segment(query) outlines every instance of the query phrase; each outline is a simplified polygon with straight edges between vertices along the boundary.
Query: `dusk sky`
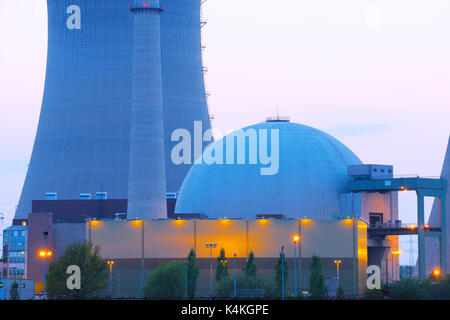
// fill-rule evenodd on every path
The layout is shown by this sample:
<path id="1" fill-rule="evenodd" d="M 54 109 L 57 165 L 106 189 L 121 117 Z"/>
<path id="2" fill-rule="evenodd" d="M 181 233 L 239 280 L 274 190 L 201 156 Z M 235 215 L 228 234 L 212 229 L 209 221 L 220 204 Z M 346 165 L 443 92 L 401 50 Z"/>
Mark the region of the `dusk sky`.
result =
<path id="1" fill-rule="evenodd" d="M 204 28 L 204 64 L 209 70 L 206 75 L 207 90 L 211 92 L 209 107 L 214 117 L 213 126 L 223 132 L 263 121 L 265 117 L 276 115 L 289 116 L 292 121 L 312 126 L 330 133 L 350 148 L 366 163 L 394 164 L 397 175 L 439 176 L 450 131 L 450 0 L 276 0 L 208 0 L 204 6 L 204 15 L 208 23 Z M 47 30 L 46 0 L 0 0 L 0 212 L 5 212 L 5 220 L 0 229 L 9 225 L 19 198 L 31 153 L 41 105 L 45 75 Z M 409 222 L 416 222 L 415 194 L 402 192 L 400 200 L 400 219 Z M 402 250 L 409 251 L 409 237 L 402 240 Z M 406 253 L 401 260 L 403 264 L 410 262 Z"/>

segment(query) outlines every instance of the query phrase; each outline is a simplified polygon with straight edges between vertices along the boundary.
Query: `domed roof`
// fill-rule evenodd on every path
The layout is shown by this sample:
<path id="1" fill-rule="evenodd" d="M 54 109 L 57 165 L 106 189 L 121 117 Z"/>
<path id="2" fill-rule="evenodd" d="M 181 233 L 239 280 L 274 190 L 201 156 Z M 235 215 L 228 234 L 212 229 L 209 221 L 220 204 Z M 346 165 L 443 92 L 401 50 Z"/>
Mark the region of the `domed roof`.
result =
<path id="1" fill-rule="evenodd" d="M 277 131 L 279 136 L 279 165 L 277 174 L 264 175 L 261 169 L 271 166 L 262 164 L 261 158 L 254 164 L 249 164 L 249 150 L 247 141 L 245 164 L 236 164 L 237 142 L 235 144 L 234 164 L 224 160 L 227 164 L 194 164 L 182 184 L 178 198 L 175 213 L 202 213 L 212 218 L 245 218 L 254 219 L 258 215 L 275 215 L 280 214 L 286 217 L 307 217 L 315 219 L 329 219 L 335 214 L 340 213 L 339 193 L 344 190 L 349 179 L 347 175 L 347 165 L 362 164 L 358 157 L 342 143 L 324 132 L 308 126 L 282 121 L 268 121 L 263 123 L 243 128 L 243 132 L 258 132 L 258 143 L 267 129 L 268 149 L 276 154 L 276 145 L 270 143 L 272 138 L 276 138 Z M 222 150 L 225 158 L 227 144 L 235 132 L 214 143 L 212 149 Z M 258 156 L 266 151 L 257 143 Z M 208 150 L 204 150 L 204 160 Z"/>

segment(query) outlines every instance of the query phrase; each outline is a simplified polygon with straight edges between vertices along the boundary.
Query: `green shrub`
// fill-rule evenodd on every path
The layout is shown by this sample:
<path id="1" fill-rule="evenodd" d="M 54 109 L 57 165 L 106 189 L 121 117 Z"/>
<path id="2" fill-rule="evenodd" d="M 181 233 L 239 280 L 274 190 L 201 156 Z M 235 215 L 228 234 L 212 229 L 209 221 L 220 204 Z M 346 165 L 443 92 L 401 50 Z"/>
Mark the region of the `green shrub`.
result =
<path id="1" fill-rule="evenodd" d="M 185 286 L 185 262 L 171 262 L 166 264 L 161 264 L 156 270 L 152 272 L 144 288 L 144 297 L 150 299 L 179 299 L 184 296 Z"/>

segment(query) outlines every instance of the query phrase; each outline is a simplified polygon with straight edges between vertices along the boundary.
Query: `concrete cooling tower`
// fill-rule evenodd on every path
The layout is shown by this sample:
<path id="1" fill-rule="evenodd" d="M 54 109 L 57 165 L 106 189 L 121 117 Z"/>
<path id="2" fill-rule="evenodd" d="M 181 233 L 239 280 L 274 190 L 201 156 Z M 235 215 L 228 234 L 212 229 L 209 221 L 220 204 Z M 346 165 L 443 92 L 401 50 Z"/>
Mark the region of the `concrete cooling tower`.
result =
<path id="1" fill-rule="evenodd" d="M 438 238 L 425 238 L 426 258 L 426 271 L 427 275 L 430 274 L 433 269 L 440 266 L 440 246 Z M 439 200 L 435 199 L 432 209 L 428 224 L 431 226 L 440 226 L 440 215 Z M 450 136 L 449 139 L 446 153 L 442 170 L 441 177 L 449 182 L 450 176 Z M 445 201 L 447 205 L 446 208 L 446 226 L 447 224 L 446 230 L 450 230 L 450 193 L 448 190 L 447 192 Z M 449 272 L 450 260 L 450 237 L 447 236 L 447 272 Z"/>
<path id="2" fill-rule="evenodd" d="M 210 129 L 203 75 L 201 37 L 200 0 L 166 0 L 161 5 L 159 1 L 103 0 L 48 0 L 48 54 L 44 95 L 37 132 L 29 166 L 16 214 L 15 219 L 26 218 L 31 209 L 32 200 L 43 199 L 46 192 L 56 192 L 58 199 L 77 199 L 81 193 L 107 192 L 109 199 L 128 199 L 129 191 L 135 196 L 149 186 L 158 188 L 158 197 L 168 192 L 177 192 L 186 174 L 190 168 L 190 164 L 174 165 L 171 160 L 171 149 L 177 142 L 171 142 L 171 133 L 178 128 L 186 129 L 193 133 L 195 121 L 201 121 L 204 131 Z M 140 139 L 143 144 L 136 149 L 129 143 Z M 149 10 L 140 13 L 138 22 L 135 11 L 140 8 Z M 136 113 L 132 122 L 132 105 L 134 100 Z M 153 151 L 144 150 L 150 146 L 158 146 Z M 151 42 L 141 47 L 136 47 L 139 43 Z M 141 199 L 149 200 L 148 196 L 140 194 Z M 138 119 L 144 111 L 146 119 Z M 130 170 L 130 164 L 139 171 Z M 161 172 L 155 174 L 155 166 Z M 160 162 L 161 154 L 166 158 Z M 160 190 L 165 183 L 166 189 Z M 136 189 L 129 190 L 129 185 Z"/>

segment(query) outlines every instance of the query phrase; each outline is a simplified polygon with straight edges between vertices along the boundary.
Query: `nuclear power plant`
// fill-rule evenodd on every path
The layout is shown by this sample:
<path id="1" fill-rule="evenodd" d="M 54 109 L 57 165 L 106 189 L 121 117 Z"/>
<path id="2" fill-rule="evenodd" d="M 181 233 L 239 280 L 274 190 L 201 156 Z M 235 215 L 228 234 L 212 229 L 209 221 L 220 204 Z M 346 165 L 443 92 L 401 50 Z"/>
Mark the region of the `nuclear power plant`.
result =
<path id="1" fill-rule="evenodd" d="M 169 261 L 184 261 L 191 248 L 196 251 L 200 270 L 198 293 L 202 298 L 212 291 L 213 282 L 210 273 L 220 248 L 224 248 L 240 273 L 251 251 L 261 274 L 270 276 L 282 251 L 290 268 L 286 289 L 294 294 L 309 289 L 309 264 L 315 255 L 319 255 L 327 285 L 335 292 L 339 285 L 348 293 L 359 296 L 366 291 L 371 270 L 378 270 L 381 283 L 389 283 L 400 279 L 399 236 L 418 236 L 418 257 L 415 276 L 424 280 L 434 267 L 448 273 L 450 241 L 446 231 L 450 227 L 447 185 L 450 161 L 450 140 L 441 178 L 396 176 L 392 165 L 363 163 L 355 153 L 331 135 L 306 125 L 294 123 L 287 117 L 270 117 L 215 140 L 212 135 L 205 88 L 201 30 L 205 23 L 201 15 L 202 0 L 48 0 L 48 53 L 44 95 L 33 151 L 13 225 L 3 231 L 2 278 L 33 279 L 37 293 L 44 294 L 44 275 L 49 265 L 36 254 L 42 248 L 51 249 L 53 261 L 63 256 L 69 244 L 88 241 L 99 246 L 102 257 L 115 263 L 111 275 L 111 294 L 115 297 L 142 297 L 143 284 L 158 266 Z M 417 192 L 417 221 L 408 224 L 400 219 L 399 192 Z M 435 201 L 429 222 L 425 222 L 424 197 L 435 197 Z"/>

